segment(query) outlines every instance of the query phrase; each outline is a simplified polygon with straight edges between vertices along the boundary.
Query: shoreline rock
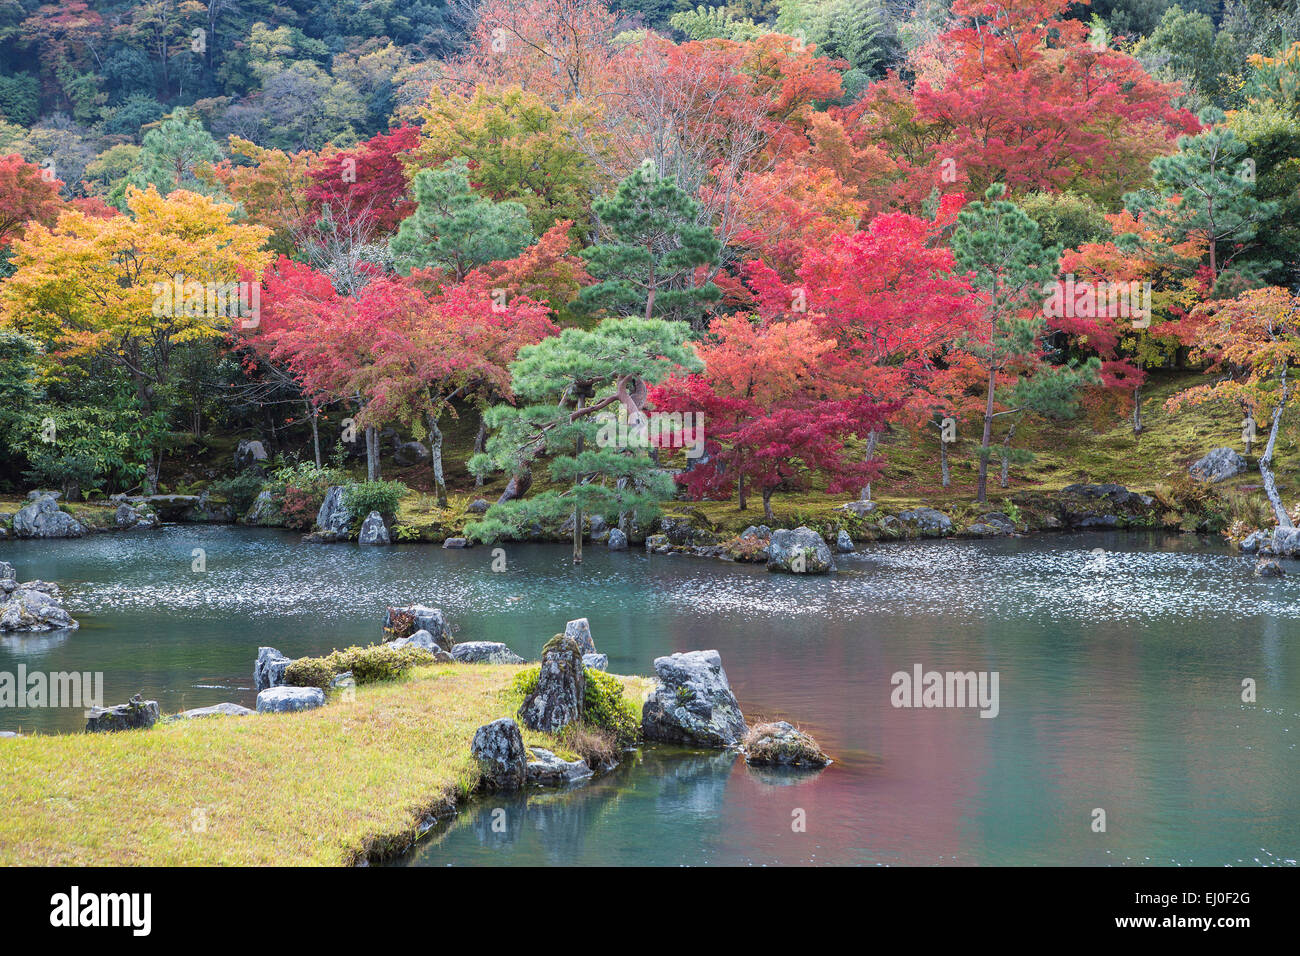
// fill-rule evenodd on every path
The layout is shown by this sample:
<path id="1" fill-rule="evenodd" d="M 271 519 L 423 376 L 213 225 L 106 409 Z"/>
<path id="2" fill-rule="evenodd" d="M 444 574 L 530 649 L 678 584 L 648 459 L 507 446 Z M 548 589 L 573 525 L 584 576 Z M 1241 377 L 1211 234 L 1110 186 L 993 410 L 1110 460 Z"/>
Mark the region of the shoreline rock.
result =
<path id="1" fill-rule="evenodd" d="M 145 700 L 137 693 L 127 703 L 105 707 L 91 707 L 87 713 L 87 720 L 85 731 L 89 733 L 104 732 L 114 732 L 135 729 L 148 729 L 158 722 L 160 714 L 159 703 L 155 700 Z"/>
<path id="2" fill-rule="evenodd" d="M 316 708 L 325 705 L 325 695 L 322 689 L 315 687 L 300 687 L 279 685 L 258 692 L 256 703 L 256 714 L 294 712 Z"/>
<path id="3" fill-rule="evenodd" d="M 729 685 L 717 650 L 705 650 L 673 654 L 655 659 L 654 666 L 658 682 L 644 701 L 642 713 L 642 731 L 645 739 L 664 742 L 723 749 L 737 746 L 748 731 L 741 709 Z"/>

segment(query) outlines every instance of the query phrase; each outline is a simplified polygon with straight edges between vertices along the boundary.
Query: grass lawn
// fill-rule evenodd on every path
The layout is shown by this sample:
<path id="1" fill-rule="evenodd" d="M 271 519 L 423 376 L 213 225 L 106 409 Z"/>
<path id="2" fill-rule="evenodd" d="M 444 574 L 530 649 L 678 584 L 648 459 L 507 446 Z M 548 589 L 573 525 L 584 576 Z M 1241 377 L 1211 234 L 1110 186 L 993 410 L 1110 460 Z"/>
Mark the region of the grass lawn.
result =
<path id="1" fill-rule="evenodd" d="M 0 865 L 344 865 L 402 850 L 415 836 L 420 819 L 473 791 L 479 778 L 469 747 L 476 727 L 511 713 L 507 689 L 521 666 L 439 665 L 414 670 L 402 680 L 358 686 L 354 702 L 331 700 L 326 707 L 300 713 L 195 719 L 162 724 L 148 731 L 27 737 L 0 740 Z M 639 703 L 651 682 L 647 678 L 621 677 L 627 699 Z M 565 751 L 553 737 L 525 732 L 525 743 Z"/>

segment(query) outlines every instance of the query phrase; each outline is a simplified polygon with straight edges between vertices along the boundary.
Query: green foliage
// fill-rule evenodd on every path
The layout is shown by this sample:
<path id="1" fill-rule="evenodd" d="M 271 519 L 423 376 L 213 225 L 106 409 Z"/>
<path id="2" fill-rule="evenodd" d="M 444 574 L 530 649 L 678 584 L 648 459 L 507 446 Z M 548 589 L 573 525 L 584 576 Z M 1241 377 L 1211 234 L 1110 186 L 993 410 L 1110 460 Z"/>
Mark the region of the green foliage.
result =
<path id="1" fill-rule="evenodd" d="M 1019 198 L 1016 203 L 1038 225 L 1042 243 L 1049 247 L 1057 246 L 1063 249 L 1076 249 L 1085 243 L 1105 242 L 1111 239 L 1112 231 L 1105 218 L 1105 212 L 1091 197 L 1070 192 L 1056 193 L 1034 192 Z"/>
<path id="2" fill-rule="evenodd" d="M 693 9 L 675 13 L 669 19 L 670 25 L 693 40 L 704 40 L 718 38 L 741 42 L 752 40 L 766 33 L 768 29 L 755 23 L 751 18 L 737 16 L 729 7 L 699 5 Z"/>
<path id="3" fill-rule="evenodd" d="M 896 41 L 891 35 L 889 15 L 876 0 L 779 0 L 780 13 L 775 24 L 779 31 L 801 38 L 814 47 L 820 56 L 847 61 L 851 69 L 868 78 L 881 76 L 896 53 Z"/>
<path id="4" fill-rule="evenodd" d="M 212 192 L 212 187 L 195 177 L 195 169 L 204 162 L 215 162 L 221 158 L 221 152 L 212 136 L 207 132 L 199 118 L 183 108 L 178 108 L 156 128 L 144 135 L 139 159 L 141 170 L 134 178 L 134 184 L 142 188 L 153 184 L 163 196 L 179 188 L 204 194 Z"/>
<path id="5" fill-rule="evenodd" d="M 377 511 L 386 518 L 390 518 L 396 514 L 400 502 L 410 490 L 400 481 L 379 480 L 353 483 L 347 485 L 344 491 L 344 503 L 354 516 L 363 517 L 373 511 Z"/>
<path id="6" fill-rule="evenodd" d="M 600 281 L 582 290 L 574 305 L 589 312 L 604 310 L 620 315 L 639 314 L 701 322 L 705 304 L 719 300 L 721 292 L 712 282 L 695 285 L 696 269 L 717 263 L 721 247 L 709 223 L 700 224 L 700 206 L 677 185 L 674 177 L 660 177 L 652 160 L 648 160 L 620 184 L 613 194 L 593 202 L 593 212 L 602 226 L 602 240 L 581 252 L 591 275 Z"/>
<path id="7" fill-rule="evenodd" d="M 583 712 L 584 723 L 610 733 L 621 747 L 634 744 L 640 737 L 640 715 L 638 707 L 626 698 L 622 684 L 615 678 L 603 672 L 589 668 L 584 668 L 585 690 Z"/>
<path id="8" fill-rule="evenodd" d="M 1279 264 L 1244 261 L 1238 256 L 1254 239 L 1261 225 L 1277 215 L 1277 203 L 1261 201 L 1254 196 L 1256 175 L 1254 162 L 1247 154 L 1247 145 L 1224 121 L 1223 111 L 1205 110 L 1201 121 L 1210 127 L 1196 136 L 1179 137 L 1177 152 L 1151 161 L 1152 187 L 1125 195 L 1124 202 L 1130 212 L 1143 218 L 1144 224 L 1157 231 L 1167 245 L 1147 251 L 1161 262 L 1176 258 L 1167 246 L 1200 237 L 1208 240 L 1211 271 L 1220 290 L 1230 282 L 1238 289 L 1262 283 L 1264 274 L 1276 269 Z M 1123 248 L 1138 248 L 1139 234 L 1121 236 Z"/>
<path id="9" fill-rule="evenodd" d="M 210 484 L 208 490 L 214 495 L 224 499 L 232 508 L 237 515 L 246 514 L 265 484 L 265 479 L 253 471 L 247 470 L 233 477 L 215 481 Z"/>
<path id="10" fill-rule="evenodd" d="M 12 446 L 30 462 L 26 477 L 38 485 L 58 484 L 68 500 L 77 500 L 83 491 L 103 489 L 111 484 L 122 484 L 137 478 L 144 472 L 136 453 L 139 449 L 136 442 L 141 423 L 138 417 L 127 417 L 114 410 L 90 405 L 38 405 L 32 407 L 13 428 Z"/>
<path id="11" fill-rule="evenodd" d="M 485 452 L 471 458 L 470 469 L 484 476 L 498 469 L 515 474 L 528 471 L 536 458 L 547 453 L 551 480 L 558 486 L 528 498 L 493 505 L 482 519 L 467 526 L 466 535 L 487 542 L 539 524 L 555 524 L 576 511 L 584 514 L 625 515 L 644 526 L 658 513 L 658 502 L 673 496 L 673 479 L 650 459 L 645 449 L 610 440 L 613 409 L 644 401 L 644 386 L 661 380 L 676 368 L 699 370 L 702 366 L 687 342 L 688 332 L 684 325 L 660 319 L 605 319 L 593 330 L 570 328 L 537 344 L 524 347 L 511 367 L 513 391 L 519 404 L 497 406 L 484 417 L 492 431 Z"/>
<path id="12" fill-rule="evenodd" d="M 435 663 L 433 655 L 424 649 L 410 646 L 396 648 L 386 644 L 365 646 L 354 646 L 335 651 L 325 657 L 296 659 L 285 670 L 285 682 L 292 686 L 312 686 L 326 689 L 334 676 L 349 671 L 358 685 L 396 679 L 412 668 Z"/>
<path id="13" fill-rule="evenodd" d="M 513 201 L 493 202 L 474 193 L 470 185 L 466 160 L 456 159 L 435 170 L 423 170 L 416 174 L 413 185 L 417 207 L 414 213 L 402 222 L 389 246 L 397 266 L 404 274 L 415 268 L 446 268 L 460 280 L 474 268 L 494 261 L 515 258 L 534 238 L 525 205 Z"/>

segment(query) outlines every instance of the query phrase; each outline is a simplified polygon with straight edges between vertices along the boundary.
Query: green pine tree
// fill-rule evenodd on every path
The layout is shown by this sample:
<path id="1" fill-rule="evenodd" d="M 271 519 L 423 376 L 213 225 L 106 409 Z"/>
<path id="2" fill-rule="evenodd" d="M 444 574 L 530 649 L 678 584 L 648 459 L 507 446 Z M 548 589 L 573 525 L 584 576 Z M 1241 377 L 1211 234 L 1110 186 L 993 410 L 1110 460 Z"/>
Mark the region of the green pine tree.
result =
<path id="1" fill-rule="evenodd" d="M 689 331 L 679 323 L 632 317 L 605 319 L 592 330 L 573 328 L 523 349 L 511 367 L 513 390 L 518 406 L 500 405 L 487 412 L 484 419 L 493 432 L 483 452 L 471 458 L 469 469 L 478 476 L 501 470 L 517 475 L 529 473 L 537 458 L 548 455 L 552 487 L 530 497 L 496 503 L 466 533 L 477 540 L 490 541 L 543 524 L 573 519 L 574 563 L 581 563 L 584 515 L 597 515 L 643 526 L 656 516 L 659 503 L 674 495 L 674 482 L 638 441 L 609 440 L 612 417 L 623 411 L 630 428 L 622 435 L 636 437 L 636 424 L 643 421 L 647 386 L 662 379 L 678 367 L 698 372 L 702 365 L 687 341 Z"/>
<path id="2" fill-rule="evenodd" d="M 977 359 L 988 375 L 978 475 L 977 502 L 987 501 L 987 469 L 991 453 L 992 427 L 996 418 L 1032 410 L 1062 418 L 1073 413 L 1076 390 L 1086 383 L 1098 381 L 1100 362 L 1095 357 L 1080 365 L 1052 366 L 1046 362 L 1041 340 L 1047 323 L 1042 308 L 1044 286 L 1055 279 L 1060 247 L 1044 248 L 1037 223 L 1005 197 L 1005 186 L 996 183 L 986 191 L 984 200 L 971 203 L 959 214 L 951 245 L 959 268 L 972 274 L 972 284 L 983 305 L 982 327 L 962 346 Z M 1002 449 L 1004 475 L 1011 460 L 1025 460 L 1027 454 L 1010 448 L 1018 416 L 1006 434 Z M 998 378 L 1009 373 L 1016 375 L 1014 384 L 999 390 Z M 1003 411 L 994 411 L 999 403 L 1004 405 Z"/>
<path id="3" fill-rule="evenodd" d="M 1278 205 L 1255 198 L 1256 169 L 1245 142 L 1227 125 L 1223 125 L 1223 111 L 1211 108 L 1203 111 L 1200 119 L 1210 127 L 1197 135 L 1179 137 L 1177 152 L 1151 161 L 1152 188 L 1124 195 L 1125 206 L 1163 239 L 1161 248 L 1145 250 L 1160 262 L 1175 258 L 1168 247 L 1199 238 L 1207 242 L 1209 270 L 1217 286 L 1230 270 L 1235 285 L 1259 285 L 1261 273 L 1277 267 L 1275 263 L 1236 261 L 1238 255 L 1250 247 L 1262 223 L 1277 215 Z M 1135 233 L 1120 238 L 1128 248 L 1136 248 L 1141 240 Z"/>
<path id="4" fill-rule="evenodd" d="M 417 209 L 400 224 L 389 245 L 396 267 L 405 274 L 414 268 L 448 268 L 460 280 L 476 267 L 516 256 L 534 240 L 526 207 L 515 201 L 493 202 L 475 193 L 469 182 L 467 162 L 462 158 L 448 162 L 438 169 L 420 171 L 412 180 Z"/>
<path id="5" fill-rule="evenodd" d="M 699 205 L 677 185 L 673 177 L 660 177 L 652 160 L 648 160 L 618 186 L 613 194 L 593 202 L 593 210 L 603 230 L 602 241 L 581 252 L 593 277 L 601 281 L 583 290 L 576 301 L 579 308 L 592 312 L 604 309 L 616 314 L 689 320 L 696 326 L 702 324 L 705 305 L 720 298 L 721 292 L 713 282 L 695 285 L 696 269 L 717 264 L 722 245 L 708 226 L 698 226 Z"/>

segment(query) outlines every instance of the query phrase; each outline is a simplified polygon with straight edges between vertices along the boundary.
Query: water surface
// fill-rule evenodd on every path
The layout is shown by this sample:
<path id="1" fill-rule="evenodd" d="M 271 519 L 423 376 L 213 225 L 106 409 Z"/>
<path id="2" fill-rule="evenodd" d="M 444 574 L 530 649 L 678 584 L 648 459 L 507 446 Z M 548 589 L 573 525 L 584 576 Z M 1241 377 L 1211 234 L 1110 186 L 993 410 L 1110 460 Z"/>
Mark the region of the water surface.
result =
<path id="1" fill-rule="evenodd" d="M 1300 576 L 1273 581 L 1251 577 L 1249 562 L 1204 539 L 1115 533 L 975 542 L 939 541 L 881 545 L 843 561 L 840 575 L 802 579 L 708 560 L 589 550 L 584 566 L 574 569 L 563 545 L 510 545 L 506 572 L 493 572 L 490 548 L 453 551 L 410 544 L 383 549 L 301 545 L 298 536 L 272 530 L 189 526 L 69 541 L 0 543 L 0 559 L 14 562 L 21 577 L 60 581 L 80 631 L 0 638 L 0 671 L 102 671 L 109 703 L 142 691 L 170 711 L 230 700 L 252 706 L 251 668 L 258 644 L 271 644 L 292 657 L 378 639 L 385 604 L 415 601 L 444 608 L 464 639 L 501 640 L 531 659 L 568 618 L 586 615 L 613 671 L 648 673 L 655 655 L 717 647 L 747 716 L 791 719 L 815 735 L 837 763 L 817 776 L 754 771 L 733 756 L 648 748 L 625 768 L 576 791 L 481 802 L 434 831 L 408 863 L 528 863 L 1293 864 L 1300 855 L 1300 781 L 1295 747 L 1300 700 Z M 890 704 L 892 673 L 924 669 L 999 672 L 1000 714 L 986 720 L 970 709 L 897 709 Z M 0 710 L 0 729 L 45 733 L 80 730 L 80 710 Z M 1258 703 L 1241 702 L 1244 678 L 1256 680 Z M 1106 833 L 1090 828 L 1097 807 L 1106 810 Z M 207 571 L 193 572 L 194 548 L 203 549 Z"/>

